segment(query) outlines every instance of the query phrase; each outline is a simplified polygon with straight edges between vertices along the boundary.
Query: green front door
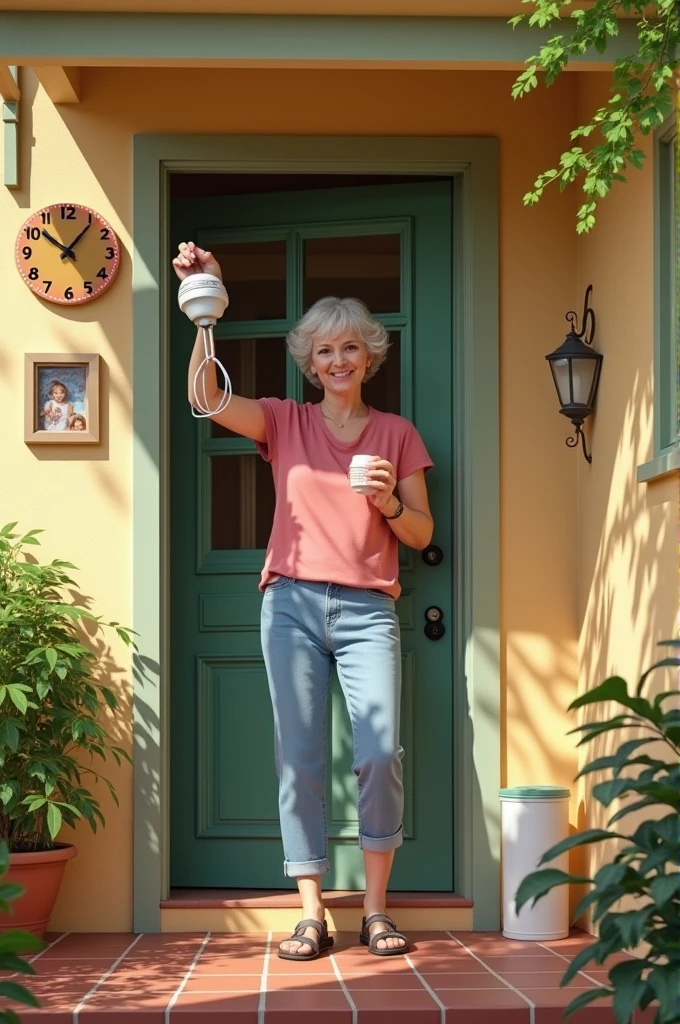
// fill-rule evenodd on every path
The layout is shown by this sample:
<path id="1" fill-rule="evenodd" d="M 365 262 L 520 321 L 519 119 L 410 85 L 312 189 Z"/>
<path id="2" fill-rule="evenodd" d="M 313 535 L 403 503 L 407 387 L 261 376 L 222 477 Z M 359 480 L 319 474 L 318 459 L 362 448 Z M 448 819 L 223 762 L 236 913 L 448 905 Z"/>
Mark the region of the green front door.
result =
<path id="1" fill-rule="evenodd" d="M 452 830 L 452 347 L 451 184 L 443 182 L 387 185 L 175 200 L 171 212 L 171 244 L 192 238 L 219 257 L 231 302 L 216 331 L 218 356 L 228 370 L 236 393 L 254 397 L 269 395 L 317 402 L 322 394 L 305 381 L 285 351 L 285 333 L 314 301 L 327 294 L 359 296 L 390 331 L 392 347 L 385 365 L 365 389 L 365 400 L 381 410 L 399 412 L 415 422 L 436 465 L 427 477 L 435 525 L 434 541 L 445 553 L 440 565 L 426 565 L 418 551 L 401 550 L 402 596 L 398 603 L 403 649 L 402 736 L 406 798 L 404 846 L 396 854 L 391 889 L 452 890 Z M 177 308 L 173 288 L 170 318 L 170 422 L 171 618 L 171 886 L 277 888 L 293 883 L 283 877 L 271 711 L 259 636 L 260 594 L 257 587 L 270 528 L 274 498 L 270 467 L 257 455 L 253 444 L 206 420 L 193 420 L 187 403 L 186 370 L 196 330 Z M 351 771 L 352 740 L 341 691 L 333 680 L 329 717 L 327 816 L 332 870 L 323 882 L 327 888 L 355 889 L 363 886 L 362 856 L 357 847 L 356 780 Z M 424 634 L 426 608 L 435 605 L 443 611 L 446 634 L 435 642 Z"/>

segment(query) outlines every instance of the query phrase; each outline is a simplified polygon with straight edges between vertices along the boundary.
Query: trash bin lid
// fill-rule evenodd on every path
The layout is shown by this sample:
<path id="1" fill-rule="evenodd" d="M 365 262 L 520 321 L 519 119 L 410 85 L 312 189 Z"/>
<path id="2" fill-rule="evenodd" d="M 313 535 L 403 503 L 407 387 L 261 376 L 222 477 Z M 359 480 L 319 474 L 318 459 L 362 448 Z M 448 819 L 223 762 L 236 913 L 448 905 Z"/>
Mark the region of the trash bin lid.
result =
<path id="1" fill-rule="evenodd" d="M 499 791 L 500 798 L 524 800 L 557 799 L 569 799 L 571 794 L 568 788 L 556 786 L 545 785 L 543 786 L 520 786 L 508 788 L 504 788 Z"/>

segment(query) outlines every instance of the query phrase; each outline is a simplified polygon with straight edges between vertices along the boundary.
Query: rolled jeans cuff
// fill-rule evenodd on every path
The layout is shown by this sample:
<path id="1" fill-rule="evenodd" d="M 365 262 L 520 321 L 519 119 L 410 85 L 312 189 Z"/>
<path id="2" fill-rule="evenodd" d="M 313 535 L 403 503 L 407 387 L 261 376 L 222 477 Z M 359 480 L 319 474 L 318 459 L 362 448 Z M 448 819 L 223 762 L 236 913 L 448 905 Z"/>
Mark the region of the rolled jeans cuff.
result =
<path id="1" fill-rule="evenodd" d="M 383 838 L 374 838 L 359 834 L 359 847 L 362 849 L 377 852 L 388 852 L 396 849 L 402 845 L 403 841 L 403 829 L 401 826 L 398 831 L 389 837 Z"/>
<path id="2" fill-rule="evenodd" d="M 294 878 L 319 875 L 326 873 L 330 870 L 330 864 L 327 858 L 317 860 L 304 862 L 284 862 L 284 876 Z"/>

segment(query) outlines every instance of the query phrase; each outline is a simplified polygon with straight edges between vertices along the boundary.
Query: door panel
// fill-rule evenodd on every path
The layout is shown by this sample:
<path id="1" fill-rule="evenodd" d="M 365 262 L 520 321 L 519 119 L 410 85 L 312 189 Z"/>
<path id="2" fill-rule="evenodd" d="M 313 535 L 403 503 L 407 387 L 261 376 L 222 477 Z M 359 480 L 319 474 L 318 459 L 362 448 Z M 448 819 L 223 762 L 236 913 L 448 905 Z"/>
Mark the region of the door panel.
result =
<path id="1" fill-rule="evenodd" d="M 260 594 L 257 587 L 270 527 L 274 497 L 270 467 L 257 455 L 254 444 L 206 420 L 193 420 L 186 402 L 186 372 L 195 330 L 172 299 L 170 320 L 171 378 L 171 875 L 171 885 L 278 888 L 295 883 L 283 878 L 270 702 L 259 637 Z M 192 237 L 220 259 L 231 302 L 216 331 L 218 355 L 230 373 L 235 393 L 319 402 L 323 393 L 305 380 L 285 350 L 285 335 L 313 300 L 328 294 L 360 297 L 390 332 L 391 349 L 386 363 L 364 389 L 365 401 L 384 411 L 399 412 L 415 421 L 436 464 L 427 479 L 435 522 L 435 542 L 451 553 L 451 279 L 451 186 L 445 182 L 177 201 L 172 205 L 172 245 Z M 406 798 L 404 845 L 396 855 L 392 889 L 452 889 L 452 758 L 451 629 L 437 642 L 426 640 L 424 611 L 431 603 L 443 608 L 445 625 L 452 625 L 450 557 L 436 568 L 426 567 L 418 553 L 403 547 L 400 553 L 402 594 L 398 604 L 403 650 L 402 736 Z M 362 856 L 357 847 L 356 779 L 351 770 L 353 745 L 344 700 L 335 676 L 331 686 L 328 726 L 327 816 L 332 870 L 323 882 L 327 888 L 355 889 L 363 885 Z"/>

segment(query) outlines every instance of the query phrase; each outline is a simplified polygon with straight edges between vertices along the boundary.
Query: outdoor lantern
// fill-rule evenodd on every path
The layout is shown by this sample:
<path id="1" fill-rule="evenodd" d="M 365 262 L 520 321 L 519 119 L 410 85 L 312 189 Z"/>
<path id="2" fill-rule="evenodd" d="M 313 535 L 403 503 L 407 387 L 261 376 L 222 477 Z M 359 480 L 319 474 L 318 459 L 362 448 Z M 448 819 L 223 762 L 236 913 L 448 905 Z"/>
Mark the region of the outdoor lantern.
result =
<path id="1" fill-rule="evenodd" d="M 593 412 L 597 394 L 603 355 L 591 349 L 595 331 L 595 315 L 589 303 L 593 285 L 589 285 L 586 291 L 581 329 L 577 332 L 578 320 L 577 314 L 571 310 L 565 317 L 572 327 L 564 342 L 557 349 L 545 357 L 549 362 L 560 405 L 560 412 L 572 421 L 576 435 L 566 438 L 567 447 L 576 447 L 581 439 L 584 456 L 589 464 L 593 457 L 587 452 L 585 438 L 582 428 L 583 422 Z"/>

